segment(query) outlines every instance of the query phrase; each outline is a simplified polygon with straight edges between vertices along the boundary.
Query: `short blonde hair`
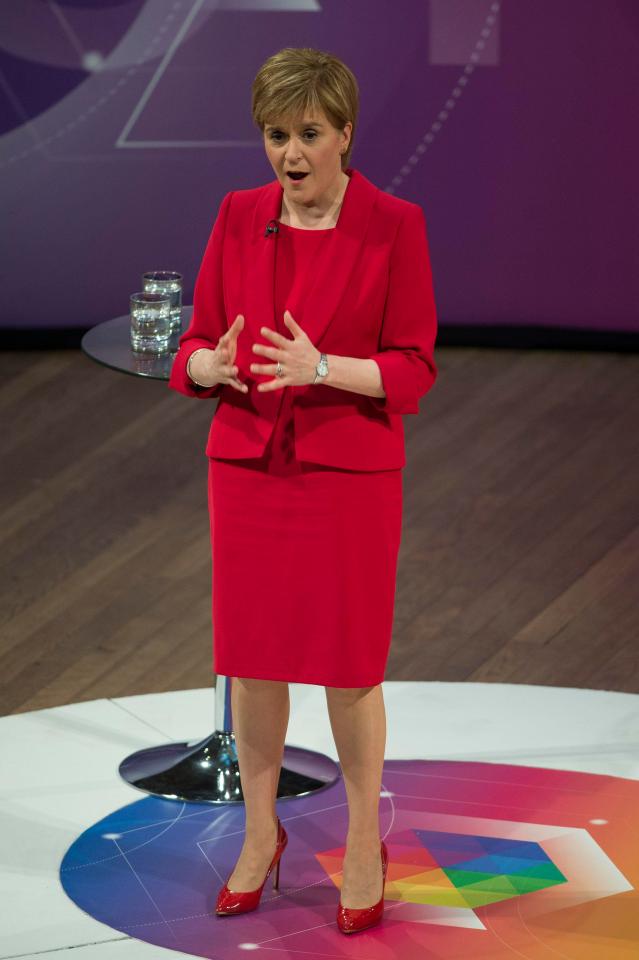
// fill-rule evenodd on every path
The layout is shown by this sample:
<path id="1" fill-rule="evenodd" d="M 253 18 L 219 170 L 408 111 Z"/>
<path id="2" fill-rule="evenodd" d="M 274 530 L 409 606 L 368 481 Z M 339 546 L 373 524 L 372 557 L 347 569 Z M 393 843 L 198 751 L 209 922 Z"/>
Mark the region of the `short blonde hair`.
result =
<path id="1" fill-rule="evenodd" d="M 260 68 L 252 84 L 252 117 L 263 134 L 266 123 L 275 123 L 287 117 L 295 117 L 308 111 L 323 110 L 334 128 L 342 132 L 346 123 L 351 121 L 352 129 L 348 148 L 341 157 L 342 171 L 349 166 L 352 151 L 359 104 L 358 84 L 351 70 L 337 57 L 327 52 L 306 48 L 284 48 L 267 59 Z"/>

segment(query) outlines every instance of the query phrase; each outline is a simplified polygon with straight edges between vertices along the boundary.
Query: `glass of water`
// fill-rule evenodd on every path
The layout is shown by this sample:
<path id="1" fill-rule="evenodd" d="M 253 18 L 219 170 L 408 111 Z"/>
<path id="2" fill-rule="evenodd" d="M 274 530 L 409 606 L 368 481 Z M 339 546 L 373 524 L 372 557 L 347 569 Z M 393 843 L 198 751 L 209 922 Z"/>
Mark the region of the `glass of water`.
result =
<path id="1" fill-rule="evenodd" d="M 171 302 L 171 332 L 180 331 L 181 320 L 182 288 L 183 275 L 175 271 L 149 271 L 142 275 L 143 291 L 151 293 L 156 293 L 170 296 Z"/>
<path id="2" fill-rule="evenodd" d="M 171 298 L 165 294 L 142 291 L 130 295 L 131 345 L 133 351 L 139 353 L 165 354 L 169 352 L 169 348 L 172 326 L 170 311 L 171 307 Z"/>

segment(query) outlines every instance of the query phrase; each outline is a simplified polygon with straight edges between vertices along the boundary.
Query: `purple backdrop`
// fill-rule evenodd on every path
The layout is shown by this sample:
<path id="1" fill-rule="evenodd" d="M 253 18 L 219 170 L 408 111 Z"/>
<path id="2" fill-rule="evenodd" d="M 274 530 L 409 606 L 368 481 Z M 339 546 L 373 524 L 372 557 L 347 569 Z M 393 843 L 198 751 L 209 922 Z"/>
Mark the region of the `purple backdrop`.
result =
<path id="1" fill-rule="evenodd" d="M 146 269 L 178 269 L 185 273 L 185 302 L 190 302 L 200 258 L 221 198 L 229 190 L 263 184 L 274 177 L 250 114 L 250 84 L 262 61 L 283 46 L 313 46 L 342 56 L 359 80 L 362 104 L 351 163 L 380 187 L 422 205 L 427 220 L 440 324 L 526 324 L 608 331 L 637 331 L 639 302 L 636 91 L 639 85 L 639 1 L 631 0 L 177 0 L 2 0 L 0 7 L 0 148 L 4 327 L 87 327 L 128 310 L 128 294 L 140 288 L 140 274 Z"/>

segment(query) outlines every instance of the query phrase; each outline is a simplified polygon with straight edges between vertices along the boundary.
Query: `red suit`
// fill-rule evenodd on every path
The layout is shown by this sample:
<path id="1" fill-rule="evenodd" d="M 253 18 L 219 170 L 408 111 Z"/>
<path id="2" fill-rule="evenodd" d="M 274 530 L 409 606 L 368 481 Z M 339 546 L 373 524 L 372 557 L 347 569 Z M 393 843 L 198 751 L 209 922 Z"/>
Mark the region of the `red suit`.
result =
<path id="1" fill-rule="evenodd" d="M 209 458 L 209 509 L 213 564 L 212 601 L 215 672 L 227 675 L 352 687 L 375 685 L 383 680 L 391 636 L 402 511 L 402 470 L 405 460 L 402 414 L 418 412 L 418 400 L 432 387 L 437 373 L 433 357 L 436 318 L 424 217 L 421 207 L 382 192 L 356 170 L 348 168 L 349 181 L 335 228 L 315 231 L 278 224 L 279 232 L 265 235 L 267 223 L 279 220 L 283 189 L 277 180 L 260 187 L 226 194 L 206 248 L 196 284 L 192 322 L 181 338 L 168 386 L 191 397 L 219 397 L 205 450 Z M 262 325 L 291 337 L 282 317 L 285 308 L 323 353 L 374 359 L 379 365 L 386 397 L 374 398 L 322 384 L 295 385 L 260 393 L 255 386 L 274 378 L 250 372 L 250 365 L 274 362 L 252 350 L 253 343 L 273 344 L 259 332 Z M 250 385 L 247 395 L 224 383 L 209 389 L 195 386 L 185 371 L 189 355 L 197 347 L 213 348 L 240 312 L 245 318 L 235 361 L 238 379 Z"/>

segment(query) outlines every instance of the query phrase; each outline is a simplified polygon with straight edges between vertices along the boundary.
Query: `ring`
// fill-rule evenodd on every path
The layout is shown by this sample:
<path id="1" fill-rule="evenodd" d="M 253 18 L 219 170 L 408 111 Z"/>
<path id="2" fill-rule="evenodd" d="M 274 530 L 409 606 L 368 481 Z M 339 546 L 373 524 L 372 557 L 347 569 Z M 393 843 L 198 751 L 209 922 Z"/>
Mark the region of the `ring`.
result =
<path id="1" fill-rule="evenodd" d="M 276 369 L 276 376 L 280 379 L 283 375 L 283 370 L 280 362 L 278 361 Z"/>

